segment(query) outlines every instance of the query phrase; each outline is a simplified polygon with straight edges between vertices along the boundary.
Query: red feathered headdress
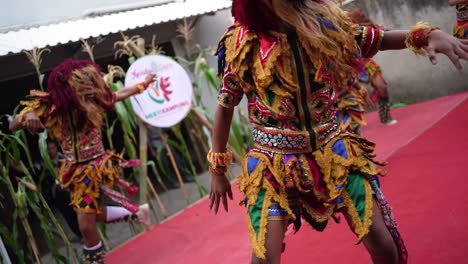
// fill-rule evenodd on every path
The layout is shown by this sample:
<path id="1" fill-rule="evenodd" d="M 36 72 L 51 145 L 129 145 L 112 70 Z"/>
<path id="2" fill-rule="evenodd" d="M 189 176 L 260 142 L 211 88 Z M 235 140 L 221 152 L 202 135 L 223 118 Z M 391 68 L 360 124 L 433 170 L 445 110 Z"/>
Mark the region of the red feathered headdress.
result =
<path id="1" fill-rule="evenodd" d="M 255 31 L 258 33 L 266 33 L 270 30 L 276 30 L 278 25 L 279 19 L 263 0 L 233 0 L 232 9 L 232 14 L 236 21 L 237 22 L 244 26 L 246 26 L 250 29 Z"/>
<path id="2" fill-rule="evenodd" d="M 50 101 L 56 108 L 58 112 L 68 111 L 68 109 L 80 109 L 81 107 L 77 99 L 74 89 L 70 85 L 68 81 L 73 71 L 79 69 L 89 66 L 95 67 L 96 71 L 100 73 L 100 67 L 88 60 L 67 59 L 63 62 L 54 68 L 48 78 L 48 83 L 47 88 L 49 95 Z M 107 110 L 112 110 L 111 106 L 102 106 Z M 112 97 L 110 89 L 107 89 L 110 97 L 111 95 Z"/>

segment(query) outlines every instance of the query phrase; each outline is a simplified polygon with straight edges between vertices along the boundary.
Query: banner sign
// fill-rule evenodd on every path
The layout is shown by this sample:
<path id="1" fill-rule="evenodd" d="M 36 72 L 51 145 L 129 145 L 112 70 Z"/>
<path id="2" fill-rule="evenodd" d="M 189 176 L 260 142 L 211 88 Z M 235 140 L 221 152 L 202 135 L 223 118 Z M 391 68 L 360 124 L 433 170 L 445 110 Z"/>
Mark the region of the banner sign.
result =
<path id="1" fill-rule="evenodd" d="M 130 97 L 131 102 L 135 113 L 143 122 L 156 127 L 170 127 L 176 124 L 186 117 L 191 108 L 192 98 L 192 82 L 183 67 L 169 57 L 161 55 L 149 55 L 140 58 L 132 63 L 126 75 L 125 82 L 126 87 L 131 86 L 139 82 L 144 81 L 146 76 L 151 73 L 156 75 L 156 81 L 149 86 L 147 90 L 140 94 Z"/>

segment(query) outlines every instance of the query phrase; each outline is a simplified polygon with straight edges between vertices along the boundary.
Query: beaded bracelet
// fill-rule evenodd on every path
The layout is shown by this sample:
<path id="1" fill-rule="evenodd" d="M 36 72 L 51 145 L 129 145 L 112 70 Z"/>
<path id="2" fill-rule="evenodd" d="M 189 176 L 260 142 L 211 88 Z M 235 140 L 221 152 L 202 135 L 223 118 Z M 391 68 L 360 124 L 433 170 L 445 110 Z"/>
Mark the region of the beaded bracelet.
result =
<path id="1" fill-rule="evenodd" d="M 419 22 L 412 28 L 411 29 L 409 33 L 407 34 L 405 42 L 406 47 L 413 51 L 415 54 L 425 56 L 426 52 L 423 48 L 427 46 L 428 44 L 429 35 L 432 31 L 440 29 L 441 28 L 435 27 L 430 27 L 427 23 Z"/>
<path id="2" fill-rule="evenodd" d="M 138 89 L 138 93 L 140 93 L 140 94 L 146 90 L 147 88 L 147 87 L 144 82 L 141 82 L 136 84 L 136 88 Z"/>
<path id="3" fill-rule="evenodd" d="M 226 152 L 221 152 L 217 153 L 210 150 L 207 155 L 207 159 L 209 163 L 209 168 L 210 172 L 221 174 L 225 173 L 227 171 L 227 167 L 232 163 L 233 158 L 233 154 L 231 150 L 227 149 Z"/>

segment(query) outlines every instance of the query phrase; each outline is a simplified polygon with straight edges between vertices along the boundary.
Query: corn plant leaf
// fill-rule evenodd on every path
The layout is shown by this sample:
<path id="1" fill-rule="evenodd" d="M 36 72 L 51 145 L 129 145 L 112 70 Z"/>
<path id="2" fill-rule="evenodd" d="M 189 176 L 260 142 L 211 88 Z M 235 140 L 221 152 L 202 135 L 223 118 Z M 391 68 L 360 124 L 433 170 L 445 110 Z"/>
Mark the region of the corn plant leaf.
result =
<path id="1" fill-rule="evenodd" d="M 47 149 L 47 140 L 48 136 L 46 131 L 39 133 L 39 148 L 41 157 L 44 162 L 44 166 L 47 171 L 51 173 L 54 177 L 54 178 L 58 178 L 51 159 Z"/>
<path id="2" fill-rule="evenodd" d="M 182 153 L 189 165 L 198 190 L 199 192 L 200 198 L 206 195 L 207 191 L 205 187 L 200 183 L 197 176 L 195 167 L 193 163 L 193 157 L 191 156 L 189 151 L 187 147 L 187 144 L 182 134 L 181 127 L 180 125 L 176 125 L 171 128 L 171 129 L 179 141 L 180 143 L 177 142 L 172 140 L 168 140 L 169 144 L 175 147 Z"/>
<path id="3" fill-rule="evenodd" d="M 15 140 L 13 140 L 10 144 L 10 153 L 12 154 L 15 164 L 18 164 L 21 158 L 21 155 L 20 150 L 18 146 L 18 142 Z"/>
<path id="4" fill-rule="evenodd" d="M 128 134 L 129 137 L 133 140 L 135 140 L 135 135 L 132 128 L 131 124 L 129 120 L 129 114 L 127 110 L 122 102 L 117 102 L 115 105 L 115 110 L 117 114 L 118 118 L 121 123 L 124 130 L 124 133 Z"/>
<path id="5" fill-rule="evenodd" d="M 134 114 L 133 108 L 130 100 L 125 100 L 121 102 L 125 105 L 127 111 L 132 114 L 129 115 L 130 118 L 131 116 L 130 121 L 133 127 L 136 127 L 136 117 Z M 111 90 L 116 91 L 117 91 L 122 88 L 124 88 L 124 84 L 120 81 L 119 81 L 112 84 L 111 85 Z"/>
<path id="6" fill-rule="evenodd" d="M 4 243 L 10 250 L 10 252 L 12 252 L 17 256 L 18 260 L 20 263 L 24 263 L 24 256 L 23 252 L 22 247 L 20 244 L 20 239 L 13 234 L 13 233 L 9 231 L 7 227 L 3 225 L 0 225 L 0 234 Z"/>
<path id="7" fill-rule="evenodd" d="M 105 224 L 103 223 L 97 223 L 97 226 L 104 238 L 108 239 L 107 233 L 107 229 Z"/>
<path id="8" fill-rule="evenodd" d="M 147 162 L 147 166 L 149 166 L 152 170 L 152 171 L 155 176 L 157 181 L 162 187 L 165 191 L 169 191 L 168 190 L 162 179 L 160 174 L 159 173 L 157 169 L 156 164 L 154 161 L 151 160 Z"/>
<path id="9" fill-rule="evenodd" d="M 235 121 L 233 120 L 232 124 L 231 125 L 231 134 L 229 142 L 234 151 L 239 155 L 243 155 L 244 142 L 243 138 L 239 124 Z"/>
<path id="10" fill-rule="evenodd" d="M 161 145 L 156 148 L 157 159 L 156 159 L 158 167 L 163 174 L 166 175 L 167 175 L 167 170 L 166 172 L 165 167 L 163 163 L 162 162 L 163 159 L 162 158 L 164 146 L 163 145 Z"/>
<path id="11" fill-rule="evenodd" d="M 24 155 L 25 154 L 28 164 L 27 164 L 31 169 L 33 166 L 33 164 L 29 149 L 25 142 L 20 137 L 24 131 L 17 131 L 12 135 L 8 135 L 9 139 L 13 141 L 16 148 L 18 148 L 19 145 L 23 151 Z M 15 162 L 19 162 L 19 160 L 15 160 Z"/>
<path id="12" fill-rule="evenodd" d="M 219 91 L 220 86 L 221 82 L 220 78 L 217 76 L 216 71 L 216 70 L 210 67 L 205 67 L 203 71 L 206 79 L 208 83 L 215 91 Z"/>
<path id="13" fill-rule="evenodd" d="M 68 263 L 66 258 L 60 254 L 59 250 L 54 234 L 56 233 L 54 229 L 51 225 L 51 223 L 45 212 L 44 213 L 40 204 L 40 200 L 36 193 L 32 192 L 27 192 L 26 196 L 28 205 L 36 216 L 39 221 L 43 234 L 42 238 L 46 243 L 53 257 L 57 263 Z"/>
<path id="14" fill-rule="evenodd" d="M 203 58 L 203 54 L 200 52 L 197 57 L 194 61 L 194 69 L 193 71 L 195 75 L 198 75 L 199 72 L 201 67 L 201 59 Z"/>
<path id="15" fill-rule="evenodd" d="M 133 128 L 135 128 L 135 119 L 132 108 L 131 107 L 129 112 L 129 106 L 126 104 L 130 104 L 129 100 L 125 100 L 124 102 L 118 102 L 114 104 L 115 111 L 124 131 L 124 133 L 129 135 L 130 138 L 134 141 L 135 141 L 135 135 L 133 131 Z M 123 87 L 123 84 L 121 82 L 110 84 L 111 90 L 116 91 Z"/>
<path id="16" fill-rule="evenodd" d="M 128 59 L 128 61 L 130 65 L 134 62 L 136 61 L 136 57 L 132 56 L 131 55 Z"/>

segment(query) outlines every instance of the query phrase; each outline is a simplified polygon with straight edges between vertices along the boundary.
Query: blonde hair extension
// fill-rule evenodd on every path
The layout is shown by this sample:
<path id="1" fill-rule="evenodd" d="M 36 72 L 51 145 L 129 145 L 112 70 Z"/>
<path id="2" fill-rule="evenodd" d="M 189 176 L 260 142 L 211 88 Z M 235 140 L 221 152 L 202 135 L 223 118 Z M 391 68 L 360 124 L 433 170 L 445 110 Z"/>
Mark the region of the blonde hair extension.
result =
<path id="1" fill-rule="evenodd" d="M 303 47 L 306 51 L 317 69 L 324 63 L 327 71 L 333 73 L 336 77 L 335 83 L 340 85 L 346 82 L 348 78 L 352 76 L 352 69 L 349 65 L 349 61 L 355 54 L 358 49 L 358 47 L 353 35 L 357 32 L 357 25 L 353 24 L 348 17 L 346 12 L 341 9 L 336 3 L 330 0 L 313 1 L 311 0 L 293 0 L 289 1 L 281 0 L 271 0 L 273 10 L 280 19 L 295 28 Z"/>
<path id="2" fill-rule="evenodd" d="M 108 90 L 109 89 L 106 85 L 100 73 L 93 65 L 90 65 L 85 67 L 73 70 L 69 79 L 68 80 L 69 85 L 73 88 L 79 104 L 78 112 L 83 112 L 81 118 L 84 118 L 84 127 L 100 127 L 102 124 L 103 116 L 102 112 L 107 108 L 112 105 L 112 97 Z"/>

